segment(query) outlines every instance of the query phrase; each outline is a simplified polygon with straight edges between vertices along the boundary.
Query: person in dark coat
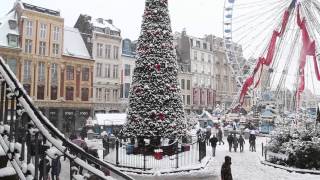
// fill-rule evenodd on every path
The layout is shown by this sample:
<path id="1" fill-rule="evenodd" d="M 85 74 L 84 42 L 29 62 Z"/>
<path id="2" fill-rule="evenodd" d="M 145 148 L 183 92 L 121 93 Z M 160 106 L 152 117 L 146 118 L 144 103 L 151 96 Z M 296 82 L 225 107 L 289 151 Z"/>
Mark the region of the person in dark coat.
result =
<path id="1" fill-rule="evenodd" d="M 249 138 L 250 148 L 249 147 L 250 151 L 254 152 L 252 151 L 256 151 L 256 146 L 255 148 L 256 145 L 255 144 L 256 136 L 254 134 L 250 134 Z"/>
<path id="2" fill-rule="evenodd" d="M 40 160 L 39 165 L 39 170 L 40 174 L 39 176 L 39 180 L 45 180 L 49 179 L 48 176 L 48 174 L 50 170 L 51 166 L 50 165 L 50 161 L 46 158 L 44 157 Z M 43 176 L 46 175 L 46 177 Z"/>
<path id="3" fill-rule="evenodd" d="M 227 139 L 229 146 L 229 152 L 231 152 L 233 142 L 233 138 L 231 134 L 232 133 L 230 133 L 227 138 Z"/>
<path id="4" fill-rule="evenodd" d="M 59 176 L 61 171 L 61 167 L 60 156 L 57 155 L 59 154 L 55 154 L 53 159 L 52 160 L 52 164 L 51 162 L 52 167 L 51 174 L 52 180 L 59 180 Z"/>
<path id="5" fill-rule="evenodd" d="M 221 169 L 221 180 L 233 180 L 231 170 L 231 157 L 229 156 L 225 156 L 225 161 L 222 166 Z"/>
<path id="6" fill-rule="evenodd" d="M 206 131 L 206 142 L 208 146 L 210 142 L 209 143 L 211 134 L 211 130 L 212 129 Z"/>
<path id="7" fill-rule="evenodd" d="M 233 141 L 234 152 L 237 152 L 237 150 L 239 142 L 238 137 L 237 139 L 236 134 L 234 134 Z"/>
<path id="8" fill-rule="evenodd" d="M 243 152 L 243 148 L 245 143 L 245 141 L 242 135 L 240 135 L 239 140 L 240 148 L 240 152 Z"/>
<path id="9" fill-rule="evenodd" d="M 210 138 L 210 142 L 212 149 L 213 157 L 215 157 L 215 153 L 218 140 L 217 136 L 216 138 L 215 135 L 214 135 Z"/>
<path id="10" fill-rule="evenodd" d="M 219 128 L 217 135 L 218 141 L 220 146 L 222 141 L 223 145 L 224 145 L 224 142 L 222 138 L 223 138 L 223 134 L 221 128 Z"/>

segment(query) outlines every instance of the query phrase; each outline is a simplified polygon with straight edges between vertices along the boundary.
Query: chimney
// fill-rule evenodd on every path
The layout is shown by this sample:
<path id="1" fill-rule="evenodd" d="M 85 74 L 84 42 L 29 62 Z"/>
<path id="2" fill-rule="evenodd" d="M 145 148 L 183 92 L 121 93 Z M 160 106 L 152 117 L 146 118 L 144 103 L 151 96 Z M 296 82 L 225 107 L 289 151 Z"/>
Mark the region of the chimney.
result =
<path id="1" fill-rule="evenodd" d="M 113 23 L 112 19 L 107 19 L 109 20 L 105 20 L 110 24 L 114 24 Z"/>
<path id="2" fill-rule="evenodd" d="M 98 17 L 97 22 L 103 24 L 103 18 L 99 18 Z"/>

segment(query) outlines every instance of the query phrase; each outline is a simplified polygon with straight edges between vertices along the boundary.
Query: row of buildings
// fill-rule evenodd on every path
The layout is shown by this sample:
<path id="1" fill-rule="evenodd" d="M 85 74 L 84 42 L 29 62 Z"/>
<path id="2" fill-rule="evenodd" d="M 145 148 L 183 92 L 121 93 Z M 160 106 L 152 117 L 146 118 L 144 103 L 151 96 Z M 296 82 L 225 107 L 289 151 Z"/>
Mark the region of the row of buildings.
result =
<path id="1" fill-rule="evenodd" d="M 100 18 L 95 19 L 87 15 L 80 15 L 74 26 L 70 27 L 65 26 L 63 17 L 59 16 L 61 12 L 25 3 L 17 0 L 13 7 L 0 21 L 0 53 L 40 110 L 61 130 L 67 134 L 83 127 L 88 117 L 100 112 L 125 112 L 128 104 L 128 99 L 135 61 L 135 52 L 136 42 L 128 39 L 122 39 L 121 30 L 114 25 L 112 20 Z M 201 38 L 189 36 L 184 29 L 181 33 L 175 33 L 174 36 L 179 67 L 179 79 L 186 112 L 208 110 L 213 110 L 217 104 L 226 104 L 226 106 L 231 103 L 238 89 L 236 83 L 226 59 L 223 39 L 212 35 Z M 237 47 L 238 52 L 242 56 L 241 47 Z"/>

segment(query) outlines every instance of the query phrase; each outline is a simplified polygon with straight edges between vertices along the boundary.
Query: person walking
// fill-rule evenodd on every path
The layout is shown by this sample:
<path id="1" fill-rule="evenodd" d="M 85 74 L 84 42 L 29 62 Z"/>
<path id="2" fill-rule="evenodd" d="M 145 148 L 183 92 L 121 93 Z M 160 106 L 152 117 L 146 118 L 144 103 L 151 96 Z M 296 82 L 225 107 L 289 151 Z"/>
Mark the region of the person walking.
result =
<path id="1" fill-rule="evenodd" d="M 59 180 L 59 176 L 61 171 L 61 167 L 60 156 L 58 154 L 54 154 L 54 158 L 52 160 L 52 167 L 51 174 L 52 180 Z"/>
<path id="2" fill-rule="evenodd" d="M 49 172 L 51 167 L 50 165 L 50 161 L 47 158 L 43 157 L 42 158 L 39 163 L 39 170 L 40 174 L 39 176 L 39 180 L 47 180 L 51 178 L 48 175 Z"/>
<path id="3" fill-rule="evenodd" d="M 209 143 L 211 134 L 211 128 L 207 128 L 206 135 L 206 144 L 209 145 L 210 141 Z"/>
<path id="4" fill-rule="evenodd" d="M 231 157 L 229 156 L 225 156 L 225 161 L 222 166 L 221 169 L 221 180 L 233 180 L 231 170 Z"/>
<path id="5" fill-rule="evenodd" d="M 253 151 L 255 152 L 256 150 L 256 141 L 255 143 L 256 138 L 255 134 L 251 134 L 249 138 L 250 147 L 250 151 L 254 152 Z"/>
<path id="6" fill-rule="evenodd" d="M 219 128 L 217 135 L 218 141 L 220 146 L 222 141 L 223 145 L 224 145 L 224 142 L 222 138 L 223 138 L 223 134 L 221 128 Z"/>
<path id="7" fill-rule="evenodd" d="M 234 134 L 233 141 L 234 152 L 237 152 L 237 150 L 239 142 L 238 137 L 237 139 L 236 134 Z"/>
<path id="8" fill-rule="evenodd" d="M 212 149 L 212 153 L 213 157 L 215 157 L 215 153 L 218 140 L 218 138 L 214 135 L 212 135 L 211 139 L 210 137 L 210 142 Z"/>
<path id="9" fill-rule="evenodd" d="M 229 146 L 229 152 L 231 152 L 233 141 L 233 137 L 231 133 L 230 133 L 227 138 L 227 139 Z"/>
<path id="10" fill-rule="evenodd" d="M 239 140 L 240 148 L 240 152 L 243 152 L 245 141 L 242 135 L 240 135 Z"/>

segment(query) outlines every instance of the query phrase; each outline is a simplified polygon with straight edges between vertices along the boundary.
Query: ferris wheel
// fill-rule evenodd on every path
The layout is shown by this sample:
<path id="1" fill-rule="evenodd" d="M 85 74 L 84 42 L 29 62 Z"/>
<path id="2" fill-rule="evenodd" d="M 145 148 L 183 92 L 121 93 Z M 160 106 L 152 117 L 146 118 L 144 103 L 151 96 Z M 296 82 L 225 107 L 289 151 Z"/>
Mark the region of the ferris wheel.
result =
<path id="1" fill-rule="evenodd" d="M 241 87 L 233 102 L 232 107 L 243 104 L 245 95 L 250 95 L 251 90 L 256 88 L 262 83 L 270 89 L 277 95 L 281 90 L 291 85 L 295 93 L 297 104 L 299 104 L 301 94 L 306 87 L 310 88 L 310 82 L 320 81 L 320 75 L 318 67 L 318 60 L 317 56 L 319 51 L 320 35 L 320 0 L 225 0 L 223 18 L 223 30 L 227 60 L 239 87 Z M 245 61 L 239 57 L 238 53 L 243 53 Z"/>

